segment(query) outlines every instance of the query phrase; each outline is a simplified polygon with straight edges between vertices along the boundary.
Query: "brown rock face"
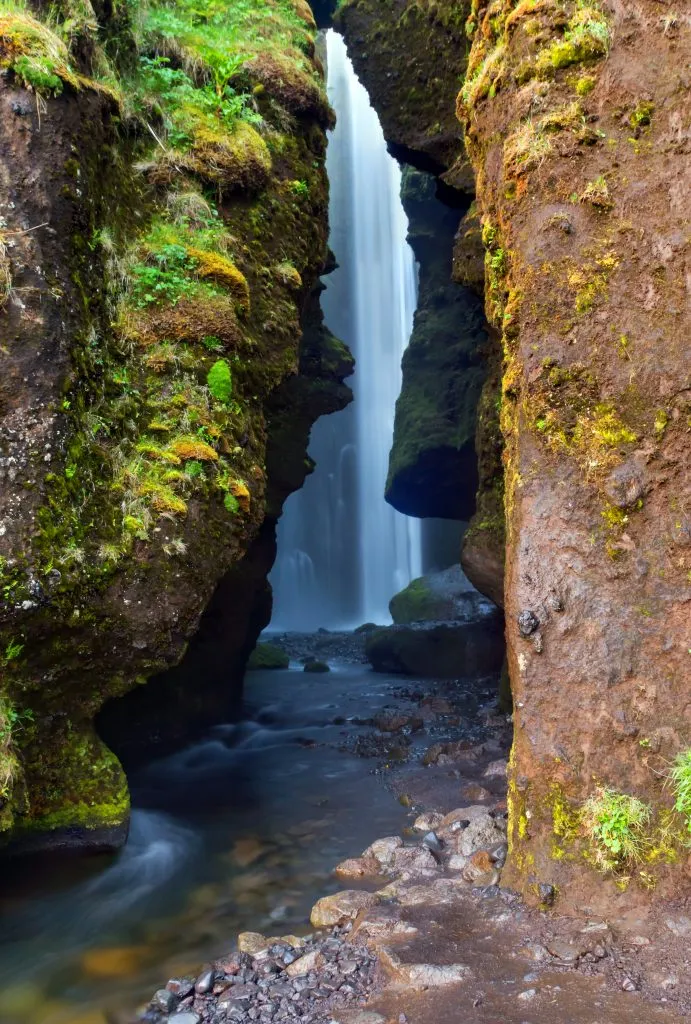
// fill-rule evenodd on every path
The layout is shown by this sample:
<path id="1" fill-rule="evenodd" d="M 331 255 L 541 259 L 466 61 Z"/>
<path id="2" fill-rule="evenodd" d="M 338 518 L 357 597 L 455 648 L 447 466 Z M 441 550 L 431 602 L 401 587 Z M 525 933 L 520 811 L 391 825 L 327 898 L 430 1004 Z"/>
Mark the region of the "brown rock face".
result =
<path id="1" fill-rule="evenodd" d="M 593 895 L 592 869 L 580 853 L 598 845 L 577 814 L 599 784 L 651 804 L 646 843 L 659 842 L 659 830 L 669 819 L 672 796 L 664 784 L 664 766 L 690 743 L 688 626 L 691 613 L 689 522 L 689 290 L 681 225 L 688 220 L 690 115 L 683 102 L 691 44 L 684 27 L 649 0 L 591 8 L 587 23 L 579 5 L 568 4 L 561 25 L 551 4 L 506 6 L 490 29 L 487 5 L 477 5 L 478 30 L 460 106 L 476 174 L 488 257 L 487 310 L 502 333 L 504 356 L 502 424 L 507 446 L 508 553 L 506 595 L 510 671 L 515 703 L 515 741 L 510 774 L 511 849 L 505 881 L 530 892 L 538 882 L 556 883 L 566 906 L 577 904 L 586 884 L 589 906 L 635 898 L 654 876 L 658 895 L 673 888 L 676 869 L 655 858 L 625 898 L 605 884 Z M 570 45 L 577 23 L 585 25 L 580 46 Z M 642 866 L 618 863 L 637 879 Z"/>
<path id="2" fill-rule="evenodd" d="M 503 880 L 537 896 L 554 885 L 565 910 L 584 905 L 608 913 L 619 904 L 662 896 L 678 886 L 684 857 L 675 858 L 686 826 L 664 781 L 670 761 L 691 742 L 688 702 L 691 538 L 689 464 L 688 284 L 686 238 L 690 186 L 688 88 L 689 20 L 651 0 L 594 4 L 475 2 L 467 26 L 474 39 L 458 108 L 475 173 L 485 255 L 485 303 L 497 340 L 494 377 L 501 380 L 501 394 L 487 386 L 479 418 L 493 425 L 475 440 L 480 454 L 480 495 L 487 497 L 464 544 L 463 565 L 471 580 L 498 602 L 506 594 L 511 681 L 515 703 L 515 746 L 509 770 L 511 851 Z M 627 893 L 593 874 L 592 859 L 603 852 L 580 811 L 601 786 L 643 802 L 646 823 L 641 832 L 647 859 L 614 857 L 614 873 L 632 878 Z M 466 285 L 478 276 L 470 223 L 457 239 L 454 271 Z M 411 80 L 398 74 L 385 86 L 381 109 L 389 109 L 393 90 L 409 118 L 416 103 Z M 508 561 L 505 588 L 501 583 L 501 515 L 505 481 Z M 375 105 L 384 68 L 368 71 Z M 419 123 L 433 124 L 427 102 L 418 104 Z M 376 66 L 386 47 L 368 47 L 368 59 Z M 507 448 L 502 461 L 498 422 Z M 483 472 L 483 440 L 490 438 Z"/>

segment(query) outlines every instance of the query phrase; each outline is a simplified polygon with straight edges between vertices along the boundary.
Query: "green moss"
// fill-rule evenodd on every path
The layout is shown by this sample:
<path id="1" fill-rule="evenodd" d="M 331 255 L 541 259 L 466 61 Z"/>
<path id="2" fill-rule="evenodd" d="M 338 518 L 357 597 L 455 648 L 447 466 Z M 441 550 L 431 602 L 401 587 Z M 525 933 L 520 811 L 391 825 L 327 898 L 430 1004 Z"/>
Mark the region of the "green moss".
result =
<path id="1" fill-rule="evenodd" d="M 629 123 L 632 129 L 639 129 L 651 125 L 653 115 L 655 110 L 655 106 L 652 102 L 646 101 L 639 101 L 629 117 Z"/>
<path id="2" fill-rule="evenodd" d="M 268 643 L 259 643 L 250 656 L 247 666 L 247 670 L 274 669 L 285 669 L 289 667 L 290 661 L 289 656 L 280 648 L 275 645 Z"/>
<path id="3" fill-rule="evenodd" d="M 232 379 L 230 367 L 226 360 L 221 359 L 216 361 L 210 369 L 207 375 L 207 382 L 211 395 L 220 402 L 228 402 L 232 395 Z"/>
<path id="4" fill-rule="evenodd" d="M 569 20 L 563 36 L 538 53 L 534 66 L 535 74 L 539 77 L 550 77 L 558 71 L 569 66 L 600 59 L 606 55 L 610 47 L 611 35 L 607 20 L 603 12 L 598 6 L 578 0 L 574 13 Z"/>

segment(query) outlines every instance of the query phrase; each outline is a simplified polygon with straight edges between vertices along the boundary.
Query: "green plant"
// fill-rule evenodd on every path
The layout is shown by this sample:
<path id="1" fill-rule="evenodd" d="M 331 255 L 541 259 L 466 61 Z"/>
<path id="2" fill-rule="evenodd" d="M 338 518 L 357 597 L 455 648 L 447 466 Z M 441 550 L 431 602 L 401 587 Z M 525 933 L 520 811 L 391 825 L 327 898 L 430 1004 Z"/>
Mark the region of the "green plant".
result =
<path id="1" fill-rule="evenodd" d="M 16 659 L 20 656 L 24 648 L 24 644 L 19 643 L 11 639 L 7 644 L 5 650 L 2 660 L 5 665 Z"/>
<path id="2" fill-rule="evenodd" d="M 646 845 L 645 829 L 652 815 L 650 806 L 635 797 L 606 788 L 600 790 L 588 799 L 582 808 L 580 818 L 583 830 L 592 847 L 596 863 L 604 870 L 613 870 L 630 862 L 640 861 Z"/>
<path id="3" fill-rule="evenodd" d="M 669 773 L 675 793 L 675 810 L 685 816 L 687 829 L 691 834 L 691 748 L 677 754 Z"/>
<path id="4" fill-rule="evenodd" d="M 224 498 L 224 505 L 227 511 L 233 514 L 237 513 L 239 509 L 239 503 L 237 499 L 233 494 L 229 493 L 225 493 Z"/>
<path id="5" fill-rule="evenodd" d="M 191 275 L 196 265 L 195 261 L 189 257 L 185 247 L 177 244 L 165 244 L 157 251 L 151 254 L 150 262 L 136 263 L 132 269 L 133 286 L 132 290 L 135 305 L 140 308 L 163 301 L 176 302 L 181 296 L 194 290 L 196 282 Z"/>
<path id="6" fill-rule="evenodd" d="M 290 188 L 296 196 L 305 197 L 309 194 L 309 186 L 305 180 L 293 180 L 290 184 Z"/>
<path id="7" fill-rule="evenodd" d="M 226 360 L 218 359 L 210 369 L 207 375 L 207 382 L 211 395 L 219 401 L 226 403 L 229 401 L 232 395 L 232 377 L 230 367 Z"/>

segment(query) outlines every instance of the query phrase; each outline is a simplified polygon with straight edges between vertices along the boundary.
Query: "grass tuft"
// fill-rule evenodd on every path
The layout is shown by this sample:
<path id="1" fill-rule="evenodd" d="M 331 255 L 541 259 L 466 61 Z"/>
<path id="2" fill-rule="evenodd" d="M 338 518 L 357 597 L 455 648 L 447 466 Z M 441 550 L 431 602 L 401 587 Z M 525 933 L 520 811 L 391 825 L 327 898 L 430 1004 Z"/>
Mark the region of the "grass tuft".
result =
<path id="1" fill-rule="evenodd" d="M 598 790 L 581 808 L 581 826 L 592 848 L 596 863 L 604 870 L 613 870 L 641 860 L 646 847 L 646 829 L 652 814 L 650 806 L 637 798 L 606 788 Z"/>
<path id="2" fill-rule="evenodd" d="M 670 771 L 670 778 L 672 782 L 675 794 L 675 810 L 684 816 L 687 829 L 691 834 L 691 748 L 677 754 Z"/>

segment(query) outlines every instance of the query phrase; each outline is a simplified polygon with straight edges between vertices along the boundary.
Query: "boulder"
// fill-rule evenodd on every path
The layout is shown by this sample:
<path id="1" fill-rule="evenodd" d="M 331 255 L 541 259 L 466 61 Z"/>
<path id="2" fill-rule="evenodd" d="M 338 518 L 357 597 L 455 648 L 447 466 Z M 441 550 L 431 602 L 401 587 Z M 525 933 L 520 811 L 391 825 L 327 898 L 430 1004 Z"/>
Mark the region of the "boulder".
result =
<path id="1" fill-rule="evenodd" d="M 312 658 L 305 662 L 303 671 L 309 673 L 314 673 L 318 674 L 330 672 L 330 668 L 327 663 L 317 659 Z"/>
<path id="2" fill-rule="evenodd" d="M 490 613 L 474 623 L 421 623 L 383 627 L 368 635 L 364 651 L 375 671 L 386 673 L 398 673 L 430 678 L 455 678 L 476 674 L 498 672 L 502 665 L 504 652 L 503 624 L 499 614 Z"/>
<path id="3" fill-rule="evenodd" d="M 489 614 L 492 610 L 492 603 L 475 589 L 465 575 L 459 565 L 455 565 L 445 570 L 415 579 L 410 584 L 391 599 L 389 608 L 395 624 L 408 624 L 421 621 L 468 621 Z"/>
<path id="4" fill-rule="evenodd" d="M 247 670 L 272 669 L 285 669 L 289 667 L 290 660 L 288 655 L 279 647 L 273 644 L 267 643 L 259 643 L 251 654 L 247 664 Z"/>
<path id="5" fill-rule="evenodd" d="M 353 890 L 346 890 L 322 898 L 313 906 L 310 917 L 310 922 L 314 928 L 330 928 L 354 920 L 361 911 L 375 905 L 378 901 L 378 897 L 375 893 Z"/>

